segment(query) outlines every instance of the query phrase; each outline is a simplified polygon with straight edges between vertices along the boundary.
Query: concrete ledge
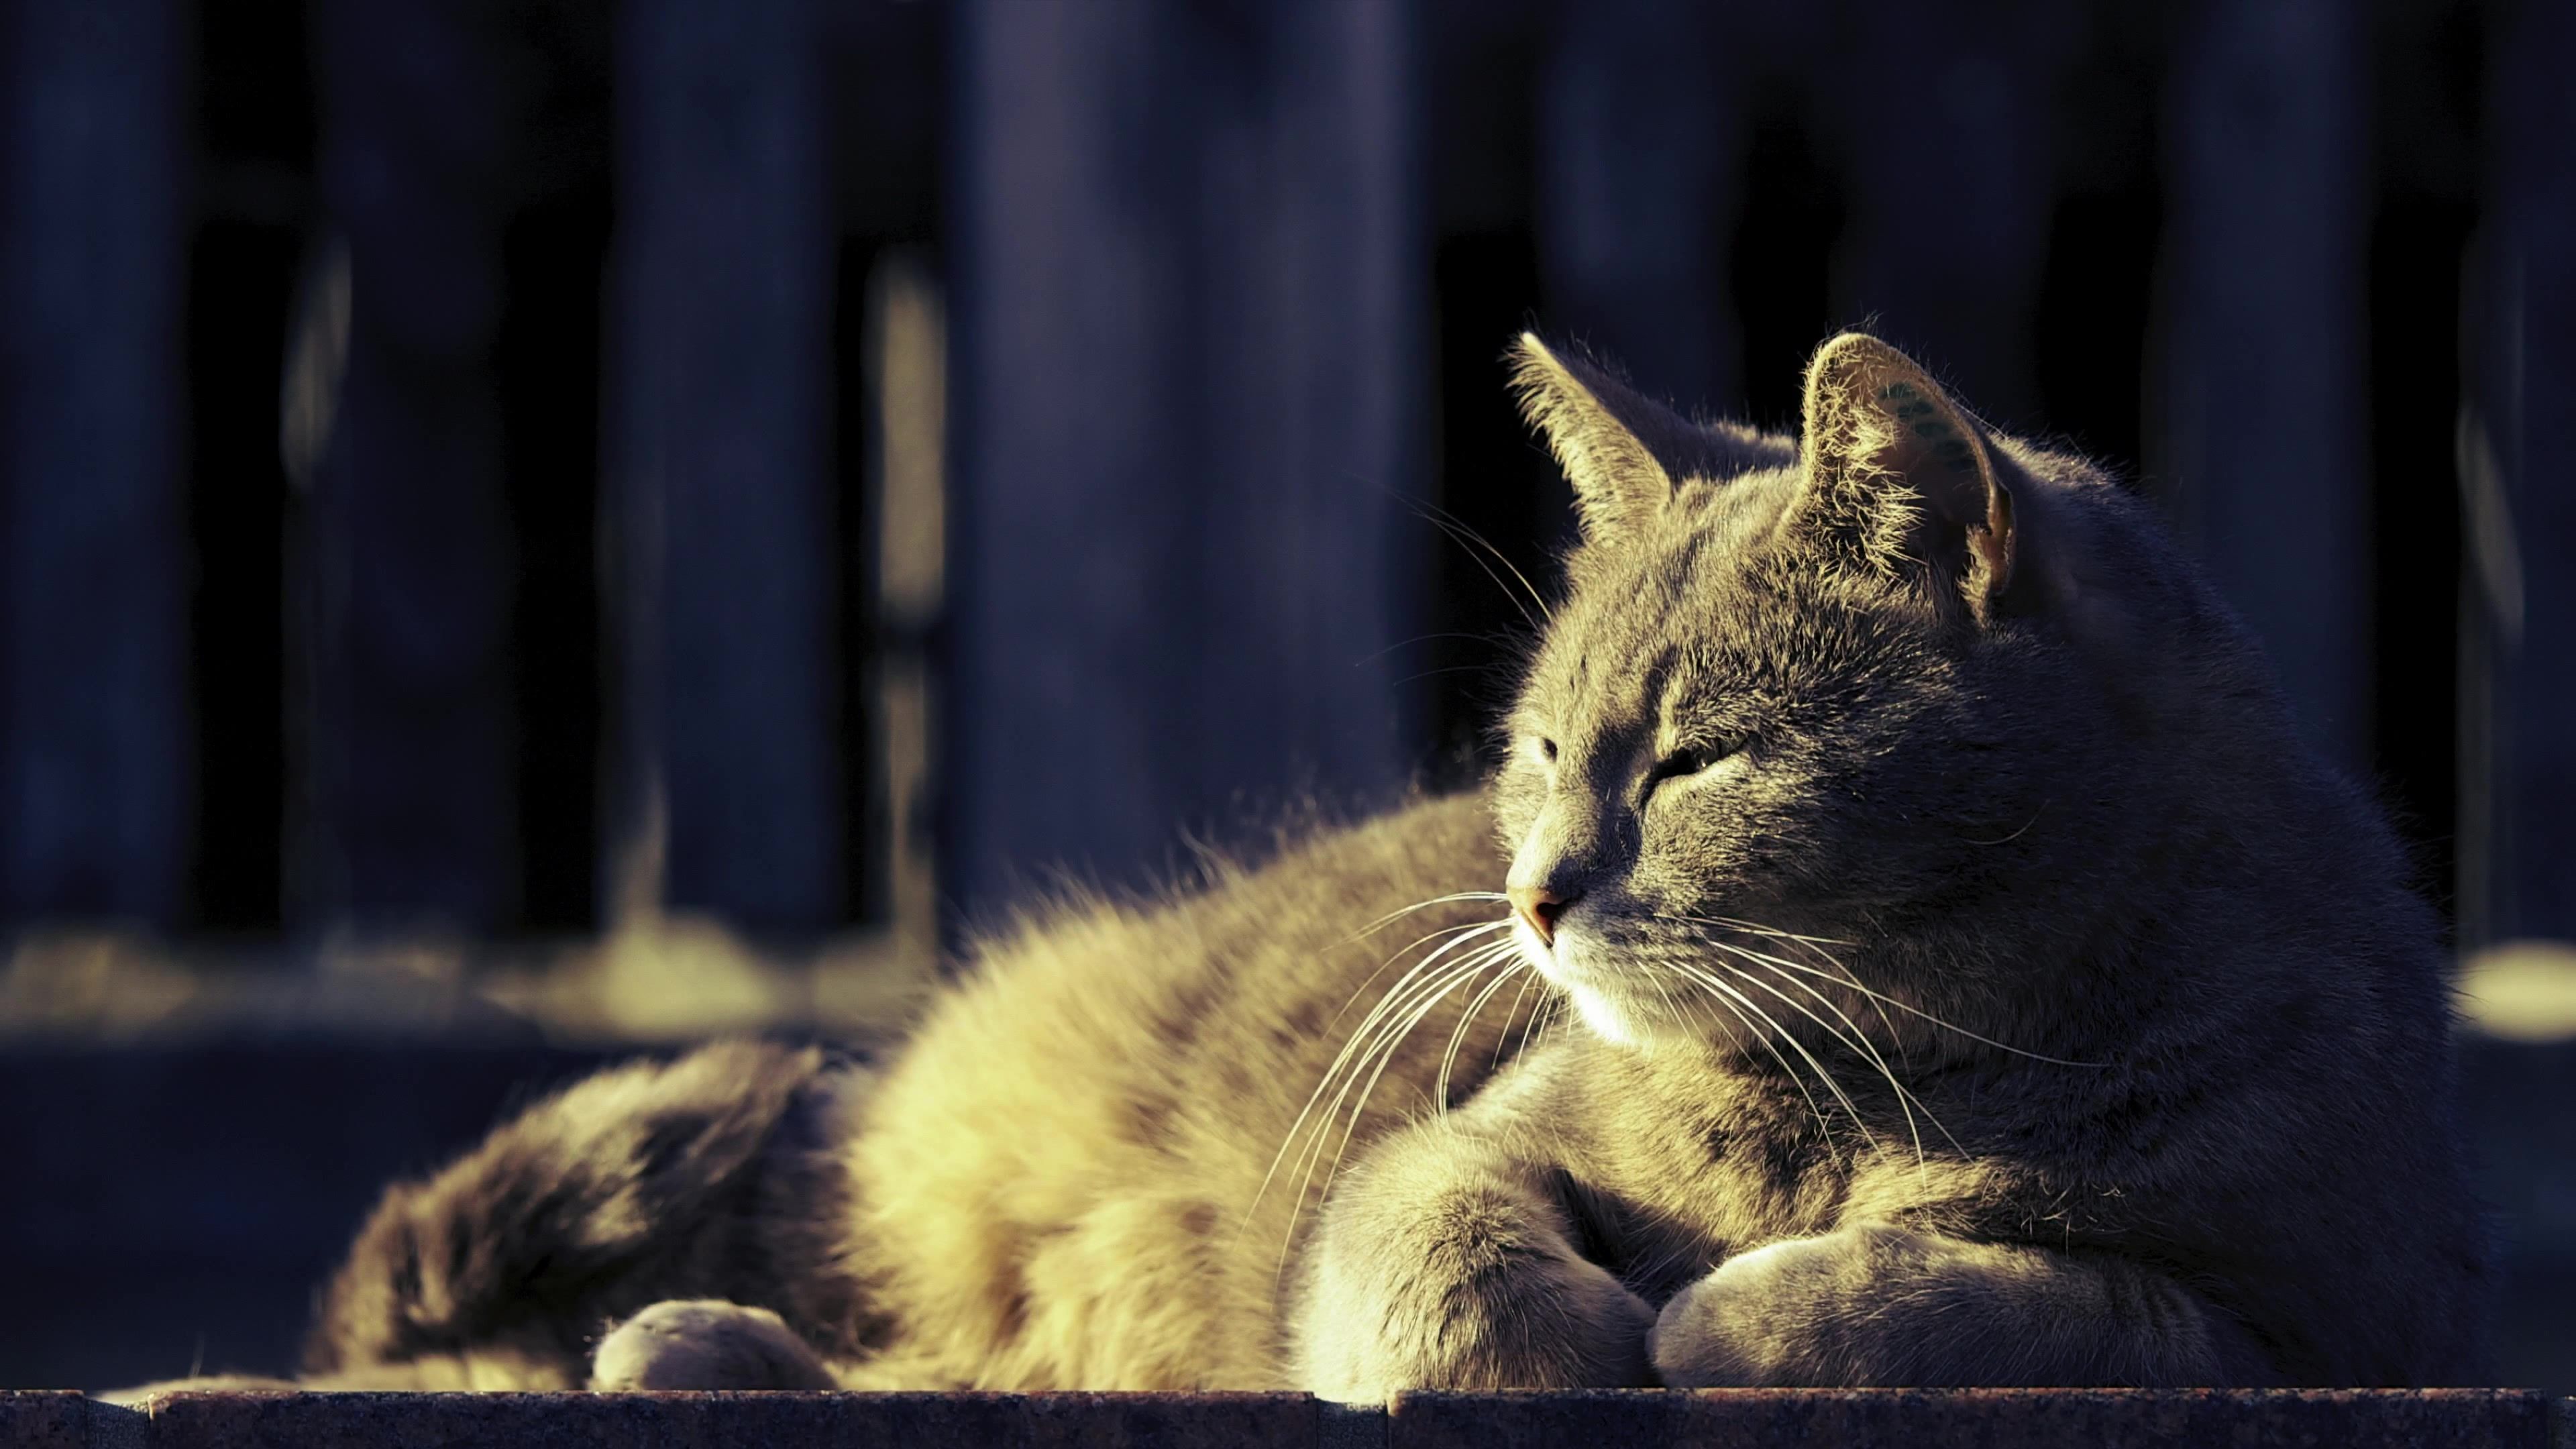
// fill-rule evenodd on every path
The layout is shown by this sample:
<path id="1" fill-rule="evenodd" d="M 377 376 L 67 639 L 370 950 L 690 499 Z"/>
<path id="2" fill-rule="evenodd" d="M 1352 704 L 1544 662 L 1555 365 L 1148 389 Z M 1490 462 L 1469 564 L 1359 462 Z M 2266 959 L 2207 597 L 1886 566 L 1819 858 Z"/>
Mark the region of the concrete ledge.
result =
<path id="1" fill-rule="evenodd" d="M 1412 1449 L 1519 1449 L 1523 1446 L 1800 1446 L 1804 1449 L 1937 1446 L 1947 1449 L 2129 1449 L 2133 1446 L 2226 1446 L 2230 1448 L 2413 1449 L 2424 1445 L 2563 1449 L 2565 1402 L 2519 1391 L 1707 1390 L 1496 1395 L 1413 1394 L 1397 1400 L 1389 1417 L 1389 1445 Z"/>
<path id="2" fill-rule="evenodd" d="M 91 1410 L 106 1414 L 115 1412 L 102 1405 L 93 1405 L 77 1393 L 0 1392 L 0 1444 L 16 1449 L 79 1449 L 88 1442 L 88 1417 Z"/>
<path id="3" fill-rule="evenodd" d="M 899 1446 L 903 1449 L 1193 1449 L 1193 1445 L 1272 1449 L 1519 1449 L 1544 1445 L 1837 1449 L 1841 1446 L 1940 1446 L 1944 1449 L 2129 1449 L 2133 1446 L 2225 1446 L 2234 1449 L 2576 1449 L 2576 1402 L 2519 1391 L 1787 1391 L 1408 1394 L 1387 1410 L 1348 1410 L 1299 1395 L 431 1394 L 170 1393 L 124 1409 L 70 1393 L 0 1393 L 0 1447 L 32 1449 L 414 1449 L 453 1445 L 522 1445 L 556 1449 L 749 1449 L 755 1446 Z"/>

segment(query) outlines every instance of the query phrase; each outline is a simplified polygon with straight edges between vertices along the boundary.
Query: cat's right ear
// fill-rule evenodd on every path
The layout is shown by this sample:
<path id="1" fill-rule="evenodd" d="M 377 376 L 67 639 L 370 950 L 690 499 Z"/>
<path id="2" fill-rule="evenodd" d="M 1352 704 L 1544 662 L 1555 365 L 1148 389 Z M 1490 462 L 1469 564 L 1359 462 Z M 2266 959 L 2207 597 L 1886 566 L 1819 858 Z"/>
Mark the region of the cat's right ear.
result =
<path id="1" fill-rule="evenodd" d="M 1999 460 L 1980 427 L 1915 361 L 1875 337 L 1847 332 L 1826 342 L 1810 365 L 1806 385 L 1803 452 L 1808 486 L 1798 514 L 1809 527 L 1854 561 L 1886 575 L 1919 579 L 1937 602 L 1963 602 L 1979 622 L 1991 622 L 2013 588 L 2019 531 L 2013 499 Z"/>
<path id="2" fill-rule="evenodd" d="M 1533 333 L 1524 333 L 1513 350 L 1513 386 L 1525 419 L 1546 438 L 1575 491 L 1578 513 L 1586 539 L 1597 543 L 1639 530 L 1664 508 L 1678 485 L 1696 480 L 1722 481 L 1760 466 L 1774 466 L 1788 459 L 1765 451 L 1779 445 L 1743 429 L 1743 435 L 1693 422 L 1664 404 L 1636 392 L 1606 367 L 1569 348 L 1552 348 Z"/>

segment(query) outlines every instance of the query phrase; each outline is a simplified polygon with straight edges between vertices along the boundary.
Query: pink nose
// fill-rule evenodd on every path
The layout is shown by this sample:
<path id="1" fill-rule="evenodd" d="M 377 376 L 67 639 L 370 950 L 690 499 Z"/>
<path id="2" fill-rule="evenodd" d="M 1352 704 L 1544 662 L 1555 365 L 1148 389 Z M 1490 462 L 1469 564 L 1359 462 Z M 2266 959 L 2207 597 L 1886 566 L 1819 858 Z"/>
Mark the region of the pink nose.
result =
<path id="1" fill-rule="evenodd" d="M 1572 898 L 1560 896 L 1545 887 L 1535 886 L 1512 886 L 1506 892 L 1516 914 L 1527 924 L 1543 943 L 1552 945 L 1555 921 Z"/>

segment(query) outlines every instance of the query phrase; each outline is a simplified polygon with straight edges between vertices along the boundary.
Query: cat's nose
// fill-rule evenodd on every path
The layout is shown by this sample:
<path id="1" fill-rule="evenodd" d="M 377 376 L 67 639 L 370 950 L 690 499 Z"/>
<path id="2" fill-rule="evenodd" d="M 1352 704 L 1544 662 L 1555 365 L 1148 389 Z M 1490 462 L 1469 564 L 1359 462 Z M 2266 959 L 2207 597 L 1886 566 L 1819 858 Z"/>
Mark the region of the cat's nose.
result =
<path id="1" fill-rule="evenodd" d="M 1510 886 L 1506 893 L 1515 912 L 1545 944 L 1552 945 L 1555 922 L 1565 908 L 1575 899 L 1575 895 L 1561 895 L 1543 886 Z"/>

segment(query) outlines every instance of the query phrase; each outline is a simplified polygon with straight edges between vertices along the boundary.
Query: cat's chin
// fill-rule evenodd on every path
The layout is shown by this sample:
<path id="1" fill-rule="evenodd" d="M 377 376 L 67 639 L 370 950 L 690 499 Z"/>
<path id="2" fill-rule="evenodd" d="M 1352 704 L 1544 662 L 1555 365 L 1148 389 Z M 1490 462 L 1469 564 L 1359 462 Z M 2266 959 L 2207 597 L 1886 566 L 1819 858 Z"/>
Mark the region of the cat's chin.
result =
<path id="1" fill-rule="evenodd" d="M 1625 1048 L 1643 1048 L 1670 1031 L 1670 1026 L 1616 989 L 1618 968 L 1599 961 L 1600 951 L 1576 931 L 1561 931 L 1553 946 L 1541 942 L 1525 923 L 1515 923 L 1514 936 L 1523 958 L 1571 1001 L 1585 1027 L 1606 1043 Z"/>
<path id="2" fill-rule="evenodd" d="M 1612 1045 L 1634 1049 L 1645 1043 L 1635 1021 L 1623 1006 L 1604 994 L 1590 987 L 1574 986 L 1565 988 L 1581 1020 L 1597 1036 Z"/>

